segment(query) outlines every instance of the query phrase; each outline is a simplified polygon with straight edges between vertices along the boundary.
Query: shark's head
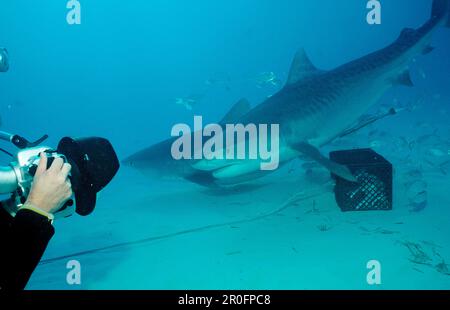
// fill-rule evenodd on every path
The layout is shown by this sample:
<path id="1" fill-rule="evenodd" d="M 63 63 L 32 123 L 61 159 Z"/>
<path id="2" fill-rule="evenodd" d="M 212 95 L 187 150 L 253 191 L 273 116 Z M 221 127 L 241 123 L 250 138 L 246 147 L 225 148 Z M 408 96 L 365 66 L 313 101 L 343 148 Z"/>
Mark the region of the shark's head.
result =
<path id="1" fill-rule="evenodd" d="M 159 175 L 162 170 L 161 164 L 161 160 L 152 149 L 153 147 L 146 149 L 132 155 L 122 160 L 122 165 L 133 168 L 143 172 L 148 175 L 149 174 L 155 177 Z"/>
<path id="2" fill-rule="evenodd" d="M 145 174 L 153 177 L 166 179 L 175 176 L 182 176 L 186 173 L 187 166 L 185 161 L 178 161 L 173 159 L 171 155 L 171 147 L 173 140 L 169 139 L 138 152 L 122 160 L 123 165 L 139 170 Z"/>

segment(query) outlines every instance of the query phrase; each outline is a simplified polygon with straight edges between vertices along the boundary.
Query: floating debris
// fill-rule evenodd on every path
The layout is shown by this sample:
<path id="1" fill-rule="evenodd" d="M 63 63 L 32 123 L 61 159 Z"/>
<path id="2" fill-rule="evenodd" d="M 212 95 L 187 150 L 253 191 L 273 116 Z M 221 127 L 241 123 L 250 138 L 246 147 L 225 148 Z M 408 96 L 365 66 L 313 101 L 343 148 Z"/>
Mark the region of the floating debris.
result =
<path id="1" fill-rule="evenodd" d="M 420 244 L 408 241 L 404 241 L 406 242 L 401 242 L 409 251 L 411 256 L 408 259 L 412 262 L 416 264 L 426 265 L 431 266 L 432 260 L 429 255 L 427 255 Z"/>
<path id="2" fill-rule="evenodd" d="M 429 255 L 421 244 L 415 242 L 407 241 L 399 241 L 403 245 L 409 250 L 410 256 L 408 260 L 415 264 L 422 265 L 430 267 L 434 269 L 438 272 L 445 275 L 450 275 L 450 266 L 446 263 L 441 254 L 437 252 L 437 248 L 441 248 L 441 247 L 431 242 L 423 241 L 422 244 L 430 249 L 433 255 Z M 415 268 L 412 269 L 417 271 L 422 272 L 422 271 Z"/>

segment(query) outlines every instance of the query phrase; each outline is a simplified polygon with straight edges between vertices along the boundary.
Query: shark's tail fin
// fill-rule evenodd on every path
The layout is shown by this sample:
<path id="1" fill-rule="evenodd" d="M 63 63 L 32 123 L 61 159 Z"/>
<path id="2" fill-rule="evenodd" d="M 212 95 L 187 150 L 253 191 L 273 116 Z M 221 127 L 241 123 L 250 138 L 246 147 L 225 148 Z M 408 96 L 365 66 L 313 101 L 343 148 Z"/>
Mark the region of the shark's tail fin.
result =
<path id="1" fill-rule="evenodd" d="M 432 11 L 432 18 L 436 18 L 444 20 L 443 21 L 444 26 L 450 28 L 450 0 L 433 0 Z"/>

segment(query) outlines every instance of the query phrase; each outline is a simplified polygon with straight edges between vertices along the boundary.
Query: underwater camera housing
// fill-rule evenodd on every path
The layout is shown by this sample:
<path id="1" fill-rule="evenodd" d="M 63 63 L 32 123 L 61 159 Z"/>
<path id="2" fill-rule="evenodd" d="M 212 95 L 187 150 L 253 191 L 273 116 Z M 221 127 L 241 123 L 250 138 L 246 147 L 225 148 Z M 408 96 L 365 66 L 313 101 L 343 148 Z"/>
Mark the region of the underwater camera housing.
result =
<path id="1" fill-rule="evenodd" d="M 17 135 L 10 135 L 10 141 L 21 149 L 9 166 L 0 168 L 0 194 L 12 193 L 11 199 L 1 204 L 13 217 L 26 200 L 31 189 L 35 173 L 40 160 L 40 153 L 44 153 L 48 158 L 48 168 L 55 158 L 61 158 L 72 166 L 71 172 L 69 177 L 72 185 L 73 197 L 55 214 L 55 218 L 70 217 L 74 212 L 83 216 L 89 215 L 94 210 L 96 203 L 96 194 L 110 182 L 117 172 L 120 166 L 117 156 L 110 142 L 104 138 L 94 137 L 79 139 L 74 139 L 67 137 L 62 139 L 55 150 L 45 146 L 36 146 L 37 142 L 31 143 Z M 5 133 L 0 133 L 0 138 L 5 138 Z M 36 142 L 47 139 L 45 136 Z"/>
<path id="2" fill-rule="evenodd" d="M 332 175 L 336 182 L 334 191 L 337 204 L 343 212 L 350 211 L 387 211 L 392 210 L 393 202 L 393 165 L 383 157 L 371 149 L 356 149 L 352 150 L 331 152 L 329 158 L 333 161 L 347 166 L 356 178 L 358 182 L 350 182 L 336 175 Z"/>

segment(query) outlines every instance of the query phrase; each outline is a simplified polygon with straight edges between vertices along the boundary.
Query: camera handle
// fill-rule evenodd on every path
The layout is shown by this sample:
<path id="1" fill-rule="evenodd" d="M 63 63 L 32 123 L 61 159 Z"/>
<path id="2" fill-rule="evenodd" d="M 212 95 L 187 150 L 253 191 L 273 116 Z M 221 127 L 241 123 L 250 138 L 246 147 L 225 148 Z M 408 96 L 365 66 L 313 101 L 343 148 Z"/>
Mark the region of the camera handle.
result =
<path id="1" fill-rule="evenodd" d="M 39 145 L 48 138 L 48 135 L 44 135 L 40 138 L 37 140 L 33 142 L 28 141 L 27 139 L 16 134 L 12 134 L 7 132 L 1 131 L 0 132 L 0 140 L 2 140 L 10 142 L 20 149 L 26 149 L 24 148 L 34 147 Z"/>
<path id="2" fill-rule="evenodd" d="M 17 176 L 13 168 L 9 166 L 1 166 L 0 169 L 0 194 L 8 194 L 13 192 L 17 190 L 18 185 L 18 181 Z"/>

